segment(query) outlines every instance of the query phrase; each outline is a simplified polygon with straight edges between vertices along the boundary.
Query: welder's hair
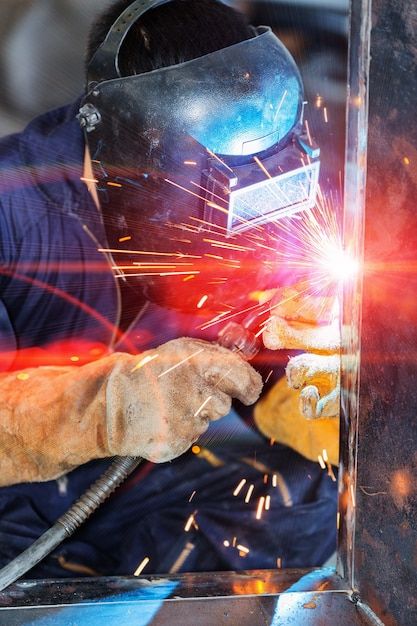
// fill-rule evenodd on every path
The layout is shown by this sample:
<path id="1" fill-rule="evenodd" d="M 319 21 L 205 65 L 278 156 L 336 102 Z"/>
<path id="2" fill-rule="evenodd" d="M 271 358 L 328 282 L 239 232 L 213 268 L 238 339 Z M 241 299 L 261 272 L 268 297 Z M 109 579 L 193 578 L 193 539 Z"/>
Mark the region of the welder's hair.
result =
<path id="1" fill-rule="evenodd" d="M 138 74 L 187 61 L 254 37 L 254 32 L 242 14 L 216 0 L 173 0 L 173 1 L 149 11 L 133 25 L 126 38 L 121 49 L 119 59 L 119 68 L 123 76 Z M 120 14 L 131 4 L 133 0 L 119 0 L 101 15 L 91 30 L 87 54 L 87 67 L 94 54 L 106 37 L 108 32 Z"/>

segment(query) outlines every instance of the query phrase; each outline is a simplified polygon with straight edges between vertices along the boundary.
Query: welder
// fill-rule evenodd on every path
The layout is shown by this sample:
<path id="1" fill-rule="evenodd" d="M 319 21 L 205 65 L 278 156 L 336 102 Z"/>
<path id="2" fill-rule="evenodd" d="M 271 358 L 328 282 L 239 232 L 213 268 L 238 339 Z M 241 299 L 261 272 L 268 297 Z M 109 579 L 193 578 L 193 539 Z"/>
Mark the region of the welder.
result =
<path id="1" fill-rule="evenodd" d="M 88 53 L 86 95 L 75 103 L 37 118 L 22 133 L 0 141 L 1 206 L 0 335 L 1 360 L 0 395 L 0 562 L 4 564 L 39 536 L 102 471 L 111 456 L 139 456 L 158 464 L 182 456 L 213 421 L 229 413 L 234 398 L 249 406 L 257 400 L 263 384 L 260 375 L 238 355 L 214 343 L 220 327 L 212 322 L 246 305 L 253 290 L 272 288 L 279 277 L 266 252 L 253 248 L 261 231 L 267 245 L 274 219 L 313 205 L 319 167 L 316 150 L 306 141 L 301 128 L 303 97 L 299 73 L 289 53 L 269 29 L 249 27 L 242 16 L 216 0 L 180 0 L 148 2 L 117 1 L 93 28 Z M 256 463 L 248 464 L 226 447 L 215 457 L 184 456 L 171 464 L 143 467 L 75 537 L 29 575 L 62 577 L 77 573 L 131 574 L 142 556 L 149 557 L 154 571 L 164 572 L 173 567 L 190 507 L 201 512 L 191 559 L 181 565 L 192 570 L 276 566 L 277 557 L 287 566 L 321 564 L 334 549 L 335 489 L 316 466 L 287 448 L 277 449 L 257 435 Z M 261 464 L 285 476 L 290 496 L 276 505 L 281 512 L 255 529 L 250 511 L 234 510 L 224 504 L 243 472 L 256 484 Z M 223 534 L 245 536 L 253 548 L 244 563 L 238 552 L 227 552 Z"/>

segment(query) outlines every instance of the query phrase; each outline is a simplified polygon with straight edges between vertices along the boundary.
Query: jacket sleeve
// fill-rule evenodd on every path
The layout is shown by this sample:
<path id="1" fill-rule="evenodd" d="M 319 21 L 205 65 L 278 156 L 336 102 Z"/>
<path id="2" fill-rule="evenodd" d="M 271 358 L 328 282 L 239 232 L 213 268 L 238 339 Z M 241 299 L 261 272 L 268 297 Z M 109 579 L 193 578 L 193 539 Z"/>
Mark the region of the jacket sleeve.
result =
<path id="1" fill-rule="evenodd" d="M 84 366 L 40 367 L 23 368 L 20 364 L 33 360 L 20 347 L 14 328 L 13 314 L 9 311 L 4 293 L 13 279 L 13 270 L 18 250 L 18 234 L 7 198 L 3 197 L 0 203 L 0 486 L 26 482 L 40 482 L 54 479 L 75 468 L 93 459 L 111 456 L 108 446 L 105 390 L 108 378 L 114 365 L 114 354 Z M 0 190 L 2 180 L 0 174 Z"/>
<path id="2" fill-rule="evenodd" d="M 16 356 L 16 340 L 14 330 L 7 310 L 0 297 L 0 372 L 8 370 L 11 366 Z M 0 281 L 0 295 L 1 293 L 1 279 Z M 1 264 L 0 266 L 0 273 L 1 271 Z"/>
<path id="3" fill-rule="evenodd" d="M 107 447 L 107 439 L 105 389 L 107 378 L 114 364 L 114 357 L 110 356 L 81 367 L 40 367 L 22 370 L 19 365 L 22 354 L 14 327 L 13 313 L 9 311 L 5 294 L 13 279 L 13 270 L 19 254 L 19 242 L 25 222 L 16 218 L 19 202 L 24 200 L 18 195 L 26 180 L 20 179 L 19 160 L 12 155 L 17 153 L 16 138 L 11 137 L 0 141 L 0 374 L 0 486 L 26 482 L 50 481 L 92 459 L 110 456 Z M 13 191 L 13 185 L 17 189 L 16 196 Z"/>
<path id="4" fill-rule="evenodd" d="M 107 382 L 118 356 L 115 354 L 81 367 L 40 367 L 0 374 L 0 486 L 26 482 L 40 482 L 54 479 L 91 460 L 111 456 L 107 432 L 106 391 Z"/>

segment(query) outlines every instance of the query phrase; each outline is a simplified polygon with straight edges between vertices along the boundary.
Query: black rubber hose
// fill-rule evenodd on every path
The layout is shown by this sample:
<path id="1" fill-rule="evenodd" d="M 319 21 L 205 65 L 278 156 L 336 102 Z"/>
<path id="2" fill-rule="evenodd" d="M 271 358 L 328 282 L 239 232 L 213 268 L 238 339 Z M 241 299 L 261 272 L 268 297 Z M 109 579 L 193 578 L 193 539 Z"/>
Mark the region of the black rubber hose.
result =
<path id="1" fill-rule="evenodd" d="M 28 548 L 0 571 L 0 590 L 1 592 L 40 562 L 49 554 L 65 539 L 72 535 L 98 508 L 114 491 L 139 465 L 143 460 L 138 457 L 116 457 L 114 461 L 98 480 L 75 502 L 65 514 L 58 519 L 56 523 Z"/>

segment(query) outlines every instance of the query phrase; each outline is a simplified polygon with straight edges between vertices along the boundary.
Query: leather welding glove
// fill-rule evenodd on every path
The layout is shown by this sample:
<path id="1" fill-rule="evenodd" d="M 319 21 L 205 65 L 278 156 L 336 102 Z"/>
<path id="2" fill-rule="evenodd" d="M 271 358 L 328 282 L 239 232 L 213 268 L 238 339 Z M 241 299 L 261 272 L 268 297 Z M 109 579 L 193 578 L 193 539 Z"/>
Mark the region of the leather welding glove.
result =
<path id="1" fill-rule="evenodd" d="M 208 427 L 210 421 L 219 419 L 230 411 L 232 398 L 237 398 L 247 405 L 254 403 L 260 395 L 262 384 L 260 375 L 237 355 L 220 346 L 201 341 L 186 338 L 175 340 L 139 356 L 117 353 L 81 367 L 42 367 L 0 375 L 0 485 L 51 480 L 91 460 L 115 455 L 140 456 L 154 462 L 166 462 L 183 454 Z"/>
<path id="2" fill-rule="evenodd" d="M 307 295 L 305 284 L 277 290 L 271 302 L 271 316 L 265 327 L 263 338 L 266 347 L 273 350 L 282 349 L 304 350 L 312 353 L 300 355 L 290 359 L 286 371 L 288 383 L 292 389 L 300 390 L 300 410 L 307 419 L 339 416 L 340 386 L 340 338 L 339 317 L 336 297 L 323 297 Z"/>

